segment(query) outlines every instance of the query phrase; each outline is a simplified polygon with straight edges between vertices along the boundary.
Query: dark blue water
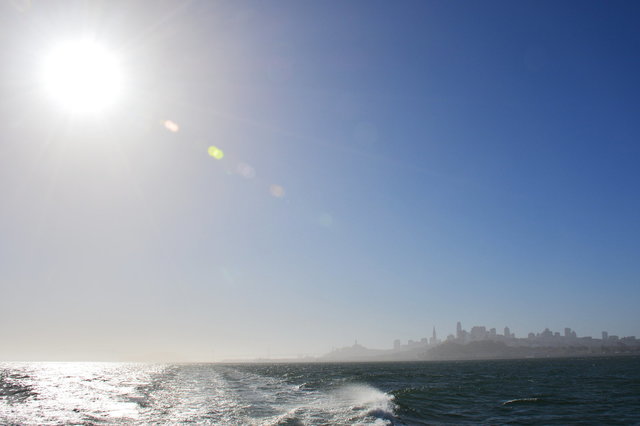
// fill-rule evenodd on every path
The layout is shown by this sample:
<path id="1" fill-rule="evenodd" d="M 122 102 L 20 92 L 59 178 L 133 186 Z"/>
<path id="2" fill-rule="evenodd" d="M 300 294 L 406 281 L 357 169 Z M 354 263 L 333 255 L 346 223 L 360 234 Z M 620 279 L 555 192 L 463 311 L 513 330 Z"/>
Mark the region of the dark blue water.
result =
<path id="1" fill-rule="evenodd" d="M 549 359 L 443 362 L 320 364 L 174 364 L 79 363 L 0 363 L 0 424 L 133 424 L 168 423 L 284 425 L 385 424 L 640 424 L 640 357 L 620 357 L 615 358 Z"/>
<path id="2" fill-rule="evenodd" d="M 407 424 L 432 423 L 493 423 L 568 424 L 580 423 L 605 424 L 621 424 L 640 423 L 640 358 L 620 358 L 551 359 L 402 363 L 372 364 L 343 364 L 298 366 L 286 365 L 238 367 L 246 370 L 275 377 L 285 377 L 293 383 L 304 382 L 307 389 L 322 389 L 338 383 L 364 383 L 393 396 L 395 421 Z"/>

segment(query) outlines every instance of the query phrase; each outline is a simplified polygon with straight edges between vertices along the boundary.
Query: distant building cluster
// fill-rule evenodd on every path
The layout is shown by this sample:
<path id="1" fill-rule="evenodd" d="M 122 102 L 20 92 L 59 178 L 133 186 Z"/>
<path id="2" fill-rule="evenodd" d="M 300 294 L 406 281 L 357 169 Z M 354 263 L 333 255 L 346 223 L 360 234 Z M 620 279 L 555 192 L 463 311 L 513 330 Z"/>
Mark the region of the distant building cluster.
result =
<path id="1" fill-rule="evenodd" d="M 394 340 L 393 347 L 393 351 L 403 351 L 411 349 L 421 348 L 425 348 L 435 346 L 443 342 L 439 339 L 438 339 L 435 327 L 433 329 L 431 338 L 424 337 L 418 341 L 408 340 L 407 344 L 402 344 L 399 339 Z"/>
<path id="2" fill-rule="evenodd" d="M 538 333 L 529 332 L 526 338 L 517 338 L 507 325 L 503 330 L 503 334 L 499 334 L 495 328 L 488 329 L 484 326 L 474 326 L 468 331 L 462 328 L 461 322 L 457 322 L 455 337 L 452 333 L 446 337 L 445 341 L 463 344 L 482 341 L 502 342 L 509 346 L 528 347 L 557 347 L 577 345 L 584 346 L 614 346 L 620 344 L 631 346 L 640 345 L 640 340 L 633 336 L 621 337 L 614 335 L 609 335 L 607 331 L 602 331 L 601 340 L 590 336 L 578 337 L 575 331 L 568 327 L 564 328 L 563 333 L 553 332 L 548 328 Z M 423 338 L 419 341 L 409 340 L 406 344 L 402 344 L 400 340 L 396 339 L 393 345 L 393 351 L 403 351 L 409 349 L 434 347 L 443 342 L 437 336 L 434 326 L 431 339 Z"/>
<path id="3" fill-rule="evenodd" d="M 524 337 L 516 337 L 509 327 L 505 327 L 500 335 L 494 327 L 474 326 L 469 330 L 463 329 L 462 324 L 458 321 L 455 334 L 450 334 L 444 339 L 439 339 L 435 327 L 432 330 L 431 337 L 425 337 L 419 340 L 409 340 L 406 344 L 396 338 L 391 349 L 370 349 L 356 343 L 351 346 L 335 349 L 318 360 L 331 362 L 380 361 L 460 360 L 479 359 L 511 359 L 592 356 L 611 356 L 640 355 L 640 340 L 634 336 L 620 337 L 604 331 L 600 338 L 580 337 L 570 328 L 564 328 L 563 332 L 554 332 L 547 328 L 538 333 L 529 333 Z"/>
<path id="4" fill-rule="evenodd" d="M 475 341 L 491 340 L 496 341 L 501 341 L 515 339 L 515 334 L 511 332 L 509 327 L 505 327 L 502 335 L 497 333 L 496 327 L 488 330 L 485 326 L 473 326 L 470 331 L 464 330 L 460 322 L 457 322 L 456 331 L 456 336 L 450 335 L 447 337 L 447 341 L 455 341 L 459 343 L 467 343 Z"/>

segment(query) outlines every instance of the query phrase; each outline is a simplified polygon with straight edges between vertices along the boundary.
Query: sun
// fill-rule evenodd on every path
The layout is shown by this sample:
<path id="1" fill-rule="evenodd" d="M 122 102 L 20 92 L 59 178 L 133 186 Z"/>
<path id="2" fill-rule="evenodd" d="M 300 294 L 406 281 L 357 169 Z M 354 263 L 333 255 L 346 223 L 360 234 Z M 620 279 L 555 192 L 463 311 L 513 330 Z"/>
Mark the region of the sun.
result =
<path id="1" fill-rule="evenodd" d="M 45 59 L 43 70 L 43 81 L 44 89 L 53 100 L 66 110 L 73 113 L 94 113 L 102 111 L 114 104 L 121 94 L 122 88 L 122 79 L 120 65 L 116 55 L 94 41 L 84 40 L 62 42 L 54 47 Z"/>

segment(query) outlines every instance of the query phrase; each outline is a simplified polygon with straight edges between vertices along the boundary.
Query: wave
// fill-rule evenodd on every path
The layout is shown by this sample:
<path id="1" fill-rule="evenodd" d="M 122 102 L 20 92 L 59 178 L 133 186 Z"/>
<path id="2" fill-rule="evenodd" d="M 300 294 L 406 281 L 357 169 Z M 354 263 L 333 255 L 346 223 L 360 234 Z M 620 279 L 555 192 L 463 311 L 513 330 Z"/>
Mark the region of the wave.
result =
<path id="1" fill-rule="evenodd" d="M 529 398 L 521 398 L 509 400 L 502 403 L 503 406 L 515 404 L 520 404 L 533 403 L 541 401 L 541 398 L 535 397 L 531 397 Z"/>
<path id="2" fill-rule="evenodd" d="M 361 384 L 359 385 L 346 385 L 339 389 L 336 393 L 340 405 L 344 404 L 348 405 L 351 410 L 358 413 L 359 417 L 352 418 L 351 420 L 356 420 L 360 417 L 364 418 L 369 417 L 381 420 L 385 420 L 392 423 L 395 419 L 395 413 L 396 406 L 393 401 L 394 397 L 373 387 L 368 385 Z"/>
<path id="3" fill-rule="evenodd" d="M 5 400 L 10 403 L 23 402 L 30 398 L 34 397 L 38 394 L 34 390 L 32 385 L 28 383 L 31 377 L 25 374 L 13 373 L 8 370 L 0 370 L 0 400 Z"/>
<path id="4" fill-rule="evenodd" d="M 284 413 L 274 416 L 268 422 L 261 422 L 257 419 L 256 424 L 266 424 L 276 426 L 293 426 L 309 424 L 370 424 L 387 425 L 398 424 L 394 413 L 396 406 L 393 400 L 393 396 L 383 392 L 371 386 L 363 384 L 342 386 L 326 392 L 309 392 L 296 389 L 290 399 L 292 404 L 287 407 L 279 407 L 286 409 Z"/>

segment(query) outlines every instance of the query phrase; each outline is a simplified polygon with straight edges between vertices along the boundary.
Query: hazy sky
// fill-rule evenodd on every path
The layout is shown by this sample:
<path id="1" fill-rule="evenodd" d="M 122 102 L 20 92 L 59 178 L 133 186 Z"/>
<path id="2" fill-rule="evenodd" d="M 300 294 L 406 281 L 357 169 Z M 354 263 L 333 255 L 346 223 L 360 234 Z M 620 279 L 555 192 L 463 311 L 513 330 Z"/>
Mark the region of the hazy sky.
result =
<path id="1" fill-rule="evenodd" d="M 640 2 L 474 1 L 242 1 L 94 1 L 58 2 L 13 0 L 0 3 L 0 290 L 0 359 L 136 359 L 170 357 L 205 360 L 245 356 L 320 354 L 355 341 L 369 347 L 391 347 L 393 339 L 417 339 L 430 335 L 433 325 L 442 336 L 455 331 L 455 324 L 509 327 L 519 336 L 548 327 L 555 331 L 570 326 L 580 335 L 640 335 Z M 120 57 L 124 86 L 121 97 L 109 108 L 93 115 L 71 114 L 61 109 L 39 84 L 43 59 L 58 41 L 91 37 Z M 207 154 L 211 144 L 225 153 L 221 160 Z"/>

